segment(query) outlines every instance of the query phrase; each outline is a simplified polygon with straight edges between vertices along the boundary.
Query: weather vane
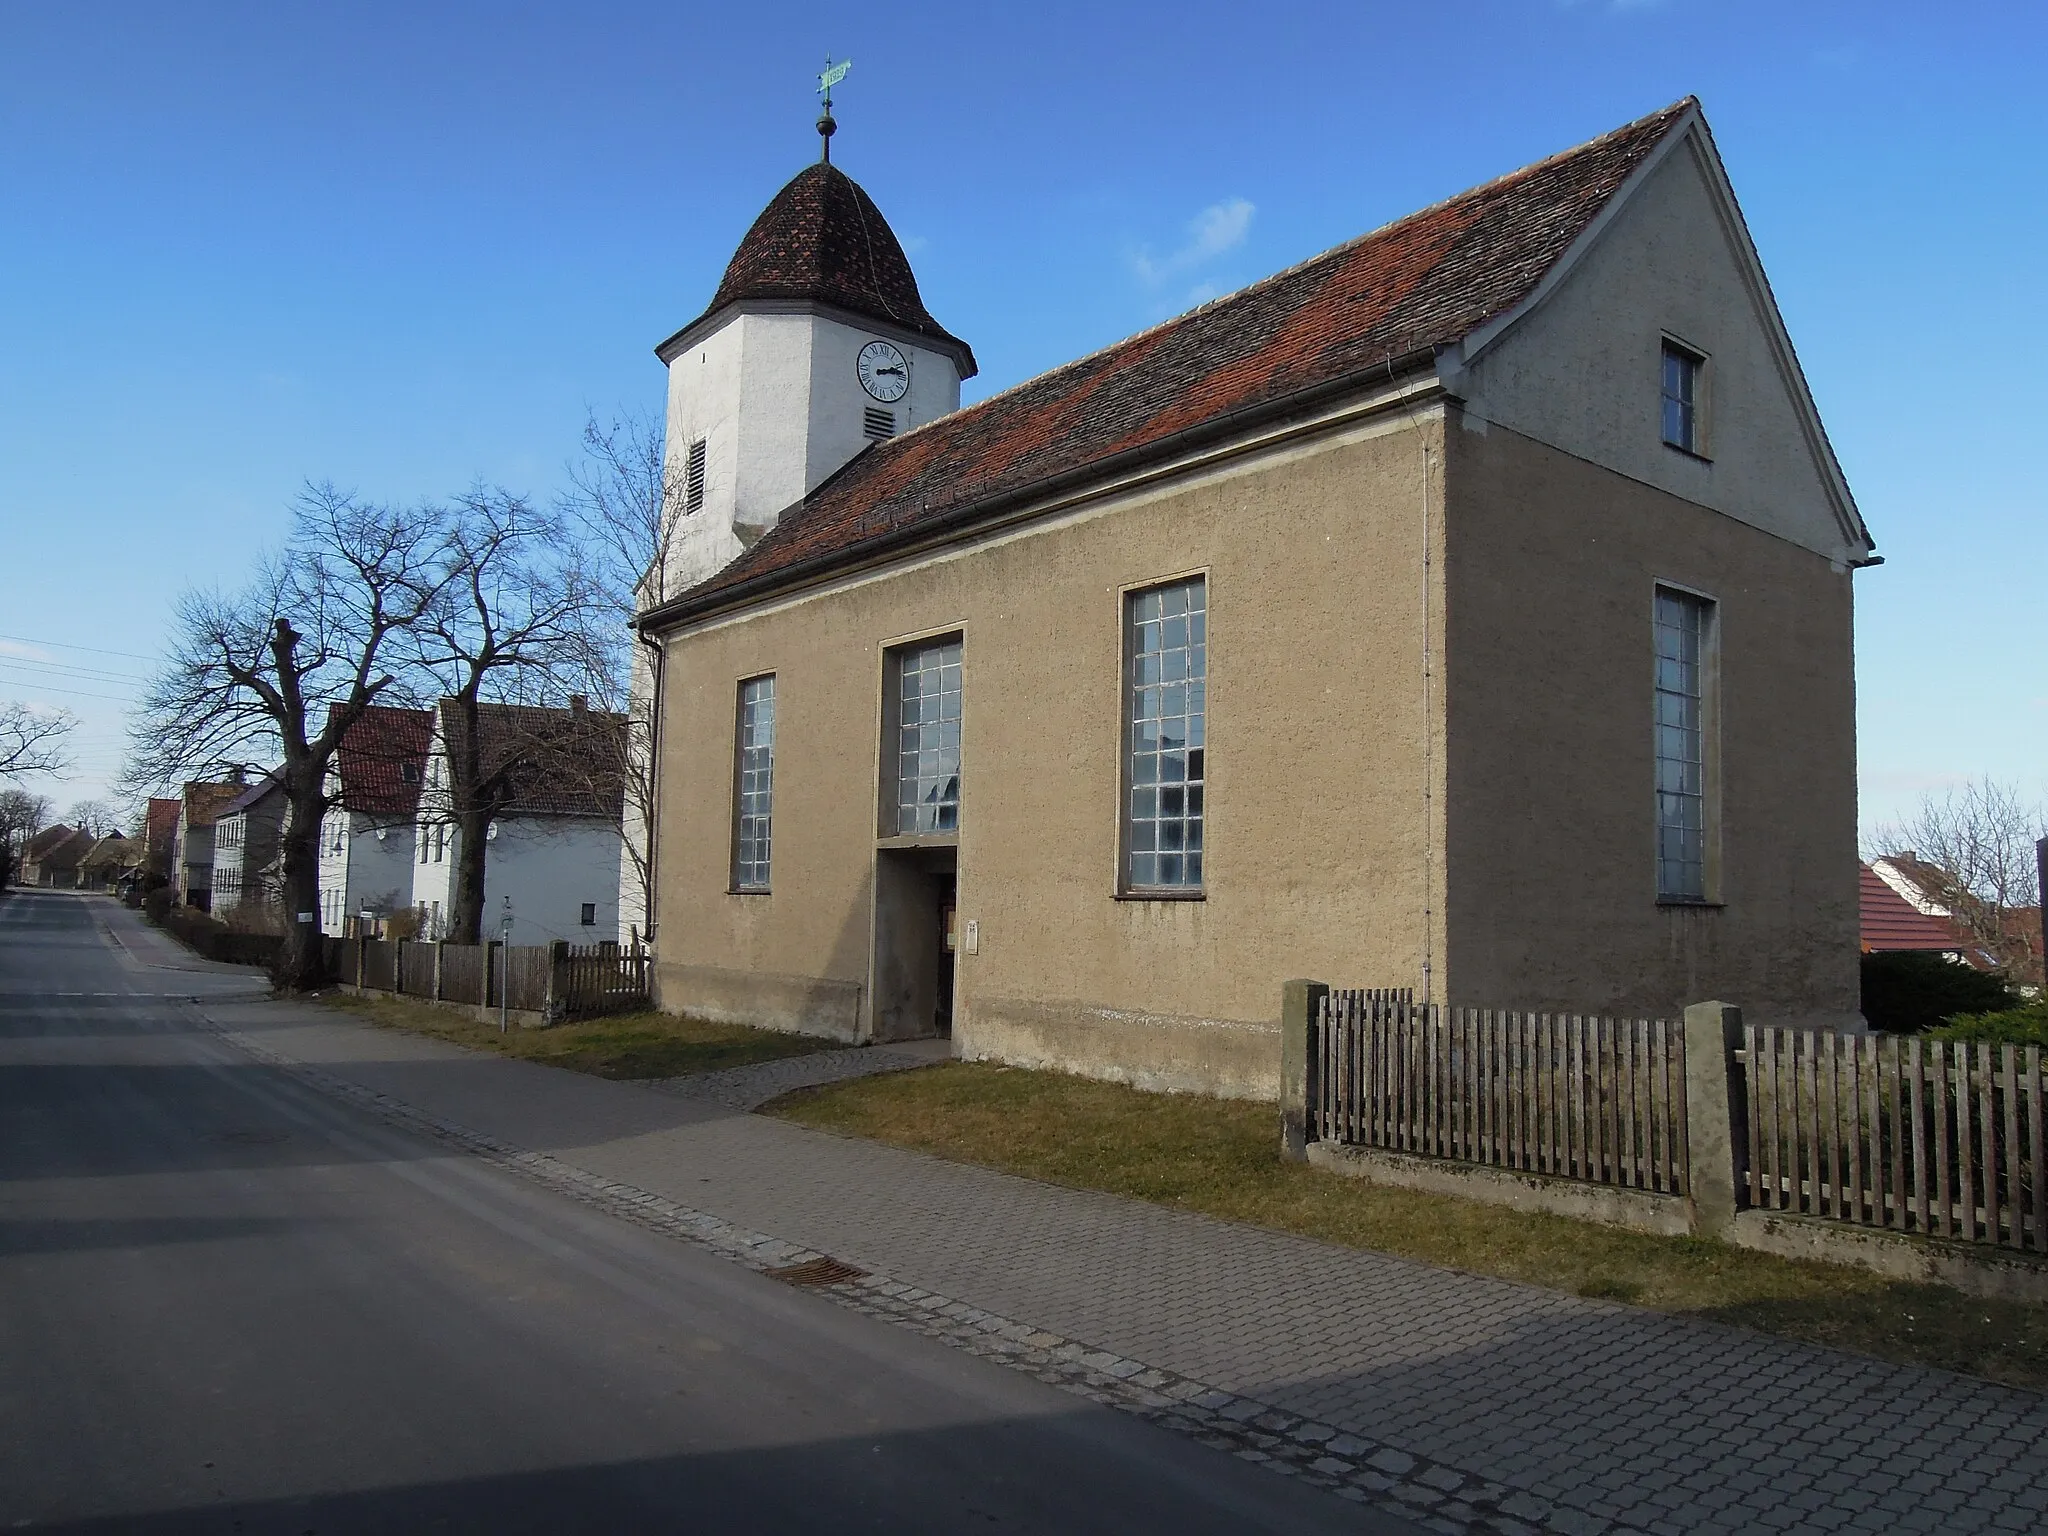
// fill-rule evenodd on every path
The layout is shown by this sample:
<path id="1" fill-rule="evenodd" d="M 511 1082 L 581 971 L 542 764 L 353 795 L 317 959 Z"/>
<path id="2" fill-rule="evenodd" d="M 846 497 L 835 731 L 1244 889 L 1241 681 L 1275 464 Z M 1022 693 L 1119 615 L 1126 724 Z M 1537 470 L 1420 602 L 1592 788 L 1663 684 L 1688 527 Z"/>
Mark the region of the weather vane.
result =
<path id="1" fill-rule="evenodd" d="M 836 123 L 831 114 L 832 103 L 831 92 L 833 86 L 840 82 L 851 68 L 852 60 L 847 60 L 834 65 L 828 54 L 825 68 L 819 75 L 818 93 L 823 97 L 823 110 L 816 126 L 822 142 L 822 162 L 829 164 L 831 136 L 836 132 Z"/>

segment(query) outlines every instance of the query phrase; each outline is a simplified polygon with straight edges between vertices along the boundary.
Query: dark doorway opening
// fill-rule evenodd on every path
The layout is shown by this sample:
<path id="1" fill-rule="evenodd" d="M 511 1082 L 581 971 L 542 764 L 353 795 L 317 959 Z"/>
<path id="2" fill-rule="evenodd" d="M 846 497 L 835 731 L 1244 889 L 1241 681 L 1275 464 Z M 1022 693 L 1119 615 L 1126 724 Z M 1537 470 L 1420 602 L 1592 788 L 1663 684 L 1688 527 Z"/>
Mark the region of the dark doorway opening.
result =
<path id="1" fill-rule="evenodd" d="M 871 971 L 873 997 L 868 1037 L 877 1042 L 951 1035 L 954 1015 L 956 950 L 956 848 L 943 845 L 878 849 L 875 868 L 874 950 Z"/>

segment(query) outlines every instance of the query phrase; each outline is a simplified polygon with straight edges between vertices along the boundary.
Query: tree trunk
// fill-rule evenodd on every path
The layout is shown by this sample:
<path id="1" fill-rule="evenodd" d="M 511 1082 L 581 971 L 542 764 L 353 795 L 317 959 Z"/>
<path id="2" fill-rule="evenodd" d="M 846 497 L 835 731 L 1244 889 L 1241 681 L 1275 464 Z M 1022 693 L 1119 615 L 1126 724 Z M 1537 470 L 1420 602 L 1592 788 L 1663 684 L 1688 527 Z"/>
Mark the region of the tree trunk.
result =
<path id="1" fill-rule="evenodd" d="M 309 991 L 327 981 L 319 902 L 319 835 L 324 803 L 320 774 L 309 772 L 305 764 L 295 772 L 286 768 L 287 813 L 279 834 L 279 885 L 284 933 L 282 946 L 271 977 L 279 992 Z M 300 921 L 300 914 L 312 914 L 312 921 Z"/>
<path id="2" fill-rule="evenodd" d="M 480 944 L 486 915 L 484 911 L 487 841 L 492 818 L 488 809 L 471 809 L 457 813 L 456 826 L 458 831 L 454 877 L 450 900 L 449 937 L 453 943 Z"/>

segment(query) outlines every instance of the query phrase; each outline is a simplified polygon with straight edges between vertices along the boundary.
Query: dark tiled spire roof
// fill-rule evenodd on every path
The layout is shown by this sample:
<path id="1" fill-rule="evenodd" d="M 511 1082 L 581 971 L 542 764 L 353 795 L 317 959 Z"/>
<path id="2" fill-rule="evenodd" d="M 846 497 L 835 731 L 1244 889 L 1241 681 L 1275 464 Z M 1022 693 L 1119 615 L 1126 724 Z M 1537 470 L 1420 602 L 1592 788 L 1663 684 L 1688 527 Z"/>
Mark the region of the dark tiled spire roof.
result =
<path id="1" fill-rule="evenodd" d="M 743 584 L 758 590 L 842 564 L 951 524 L 970 525 L 978 510 L 1145 450 L 1164 449 L 1179 435 L 1350 381 L 1382 377 L 1397 365 L 1457 342 L 1523 301 L 1653 151 L 1699 104 L 1688 98 L 1604 136 L 1439 203 L 1159 326 L 865 451 L 781 516 L 776 527 L 722 570 L 675 601 L 679 610 Z"/>
<path id="2" fill-rule="evenodd" d="M 731 304 L 747 300 L 810 300 L 889 322 L 965 354 L 964 377 L 976 372 L 967 345 L 943 329 L 924 308 L 911 267 L 897 238 L 866 191 L 837 168 L 821 162 L 806 168 L 777 193 L 743 238 L 708 309 L 693 326 Z"/>

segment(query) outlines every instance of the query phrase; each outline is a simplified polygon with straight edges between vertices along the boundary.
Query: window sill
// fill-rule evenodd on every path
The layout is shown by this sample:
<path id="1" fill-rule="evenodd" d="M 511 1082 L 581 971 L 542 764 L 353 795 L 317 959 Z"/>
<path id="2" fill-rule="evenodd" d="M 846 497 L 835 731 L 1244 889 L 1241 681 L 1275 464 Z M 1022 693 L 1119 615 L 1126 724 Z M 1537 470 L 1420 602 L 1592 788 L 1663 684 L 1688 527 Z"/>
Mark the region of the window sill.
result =
<path id="1" fill-rule="evenodd" d="M 958 844 L 958 832 L 948 832 L 878 837 L 875 846 L 878 850 L 913 850 L 927 848 L 956 848 Z"/>
<path id="2" fill-rule="evenodd" d="M 1656 903 L 1659 907 L 1678 908 L 1699 908 L 1719 910 L 1727 905 L 1725 901 L 1715 899 L 1668 896 L 1659 896 Z"/>
<path id="3" fill-rule="evenodd" d="M 1118 901 L 1139 902 L 1201 902 L 1206 900 L 1206 891 L 1199 889 L 1174 890 L 1170 889 L 1148 890 L 1117 891 L 1112 898 Z"/>
<path id="4" fill-rule="evenodd" d="M 768 888 L 742 888 L 730 885 L 725 893 L 731 896 L 750 897 L 763 897 L 771 895 L 772 891 Z"/>
<path id="5" fill-rule="evenodd" d="M 1713 462 L 1712 457 L 1706 453 L 1666 440 L 1662 441 L 1664 447 L 1689 459 L 1710 466 Z"/>

